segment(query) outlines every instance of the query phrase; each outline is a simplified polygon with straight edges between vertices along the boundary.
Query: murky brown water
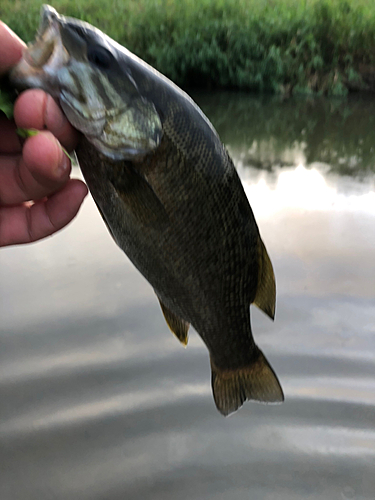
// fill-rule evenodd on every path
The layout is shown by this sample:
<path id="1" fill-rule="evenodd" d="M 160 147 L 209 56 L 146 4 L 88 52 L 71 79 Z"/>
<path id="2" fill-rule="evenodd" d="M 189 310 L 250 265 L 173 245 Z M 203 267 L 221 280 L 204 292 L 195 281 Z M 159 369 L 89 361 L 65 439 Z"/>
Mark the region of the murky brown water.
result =
<path id="1" fill-rule="evenodd" d="M 214 123 L 235 160 L 275 268 L 278 293 L 276 321 L 272 323 L 255 308 L 252 314 L 254 335 L 280 377 L 287 399 L 282 406 L 266 406 L 250 403 L 227 420 L 217 413 L 211 395 L 208 355 L 199 337 L 192 332 L 188 348 L 184 350 L 167 329 L 152 290 L 112 241 L 91 199 L 86 202 L 78 218 L 65 230 L 49 240 L 25 247 L 9 248 L 0 250 L 1 305 L 0 310 L 0 500 L 118 500 L 122 499 L 189 500 L 219 500 L 375 499 L 375 176 L 375 101 L 280 101 L 233 94 L 199 95 L 195 96 Z"/>

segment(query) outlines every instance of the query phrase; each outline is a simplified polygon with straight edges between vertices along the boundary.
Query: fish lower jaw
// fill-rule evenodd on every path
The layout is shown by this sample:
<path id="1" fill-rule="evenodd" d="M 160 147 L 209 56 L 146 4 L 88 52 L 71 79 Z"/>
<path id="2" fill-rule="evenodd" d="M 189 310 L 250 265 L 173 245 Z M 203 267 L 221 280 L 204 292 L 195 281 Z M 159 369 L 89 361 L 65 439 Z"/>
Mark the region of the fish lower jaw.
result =
<path id="1" fill-rule="evenodd" d="M 30 65 L 27 61 L 23 59 L 11 70 L 9 77 L 10 81 L 17 89 L 22 90 L 33 88 L 42 89 L 53 97 L 58 99 L 60 92 L 58 87 L 56 84 L 56 77 L 54 73 L 50 73 L 43 68 L 37 68 Z"/>
<path id="2" fill-rule="evenodd" d="M 11 71 L 10 76 L 10 80 L 14 86 L 20 90 L 31 88 L 37 88 L 41 89 L 46 90 L 46 84 L 42 72 L 32 68 L 23 61 Z"/>

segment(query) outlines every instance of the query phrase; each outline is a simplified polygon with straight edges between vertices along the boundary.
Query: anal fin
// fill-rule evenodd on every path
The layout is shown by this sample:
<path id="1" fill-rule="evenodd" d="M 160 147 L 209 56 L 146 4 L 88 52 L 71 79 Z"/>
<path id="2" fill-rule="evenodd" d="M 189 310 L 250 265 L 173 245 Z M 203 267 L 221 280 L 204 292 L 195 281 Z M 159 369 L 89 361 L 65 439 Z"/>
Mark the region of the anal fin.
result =
<path id="1" fill-rule="evenodd" d="M 276 291 L 276 287 L 274 274 L 272 264 L 264 244 L 259 236 L 258 251 L 258 266 L 259 270 L 258 275 L 258 284 L 254 304 L 258 307 L 273 320 L 275 315 Z"/>
<path id="2" fill-rule="evenodd" d="M 257 356 L 252 363 L 237 370 L 233 369 L 224 370 L 217 368 L 211 358 L 212 380 L 212 387 L 215 403 L 219 412 L 226 416 L 235 411 L 247 400 L 253 400 L 268 403 L 281 403 L 284 399 L 283 391 L 275 373 L 261 351 L 257 349 Z"/>
<path id="3" fill-rule="evenodd" d="M 158 297 L 164 317 L 170 329 L 182 344 L 186 347 L 188 342 L 188 332 L 190 324 L 173 313 L 164 304 Z"/>

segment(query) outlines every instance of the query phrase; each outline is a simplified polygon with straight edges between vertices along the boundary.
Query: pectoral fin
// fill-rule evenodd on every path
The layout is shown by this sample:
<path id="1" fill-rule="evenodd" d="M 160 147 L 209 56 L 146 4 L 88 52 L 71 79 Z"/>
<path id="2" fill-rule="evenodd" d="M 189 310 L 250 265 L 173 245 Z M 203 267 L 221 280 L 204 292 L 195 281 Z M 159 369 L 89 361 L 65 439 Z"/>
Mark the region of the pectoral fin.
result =
<path id="1" fill-rule="evenodd" d="M 151 226 L 160 228 L 164 225 L 168 223 L 169 217 L 162 203 L 146 179 L 144 178 L 129 165 L 122 163 L 120 167 L 115 170 L 112 175 L 110 180 L 118 195 L 131 213 L 137 218 L 142 225 Z"/>
<path id="2" fill-rule="evenodd" d="M 276 375 L 261 351 L 257 348 L 257 352 L 253 362 L 248 365 L 237 370 L 233 369 L 226 370 L 217 368 L 211 358 L 212 380 L 212 387 L 215 403 L 219 411 L 226 416 L 240 408 L 246 400 L 254 400 L 267 403 L 279 403 L 283 401 L 284 397 L 282 389 Z"/>
<path id="3" fill-rule="evenodd" d="M 168 309 L 158 297 L 164 317 L 169 327 L 174 334 L 182 344 L 186 347 L 188 340 L 188 331 L 190 324 L 173 313 Z"/>
<path id="4" fill-rule="evenodd" d="M 260 237 L 259 236 L 258 253 L 258 284 L 254 304 L 258 307 L 272 319 L 274 319 L 275 313 L 276 291 L 275 279 L 272 264 L 265 247 Z"/>

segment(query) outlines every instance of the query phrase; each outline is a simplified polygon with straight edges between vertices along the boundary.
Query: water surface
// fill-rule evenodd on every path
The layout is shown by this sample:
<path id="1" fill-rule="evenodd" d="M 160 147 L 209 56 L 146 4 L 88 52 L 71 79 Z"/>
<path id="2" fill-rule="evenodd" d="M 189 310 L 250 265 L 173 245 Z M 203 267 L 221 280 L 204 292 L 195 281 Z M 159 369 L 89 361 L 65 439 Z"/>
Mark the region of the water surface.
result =
<path id="1" fill-rule="evenodd" d="M 238 412 L 225 420 L 216 410 L 211 395 L 208 353 L 196 333 L 191 332 L 188 348 L 184 350 L 167 328 L 152 290 L 111 239 L 91 199 L 86 201 L 78 217 L 68 228 L 52 238 L 29 246 L 0 250 L 0 277 L 2 288 L 0 307 L 0 500 L 141 500 L 216 500 L 375 499 L 375 185 L 374 122 L 375 100 L 340 101 L 259 99 L 245 94 L 195 94 L 226 144 L 239 171 L 275 269 L 278 295 L 275 323 L 254 308 L 252 315 L 254 336 L 278 374 L 287 399 L 280 407 L 248 403 Z"/>

